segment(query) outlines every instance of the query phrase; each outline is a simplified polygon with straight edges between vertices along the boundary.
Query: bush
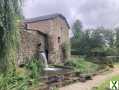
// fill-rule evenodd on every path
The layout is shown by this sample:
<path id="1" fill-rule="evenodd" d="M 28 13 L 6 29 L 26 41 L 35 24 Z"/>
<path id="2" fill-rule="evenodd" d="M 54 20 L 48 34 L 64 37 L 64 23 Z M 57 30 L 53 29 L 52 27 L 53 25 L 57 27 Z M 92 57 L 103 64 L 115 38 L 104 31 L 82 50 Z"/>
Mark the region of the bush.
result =
<path id="1" fill-rule="evenodd" d="M 64 42 L 66 43 L 63 43 L 62 48 L 64 54 L 64 58 L 67 59 L 69 58 L 70 52 L 70 44 L 68 42 Z"/>
<path id="2" fill-rule="evenodd" d="M 2 74 L 0 76 L 0 90 L 28 90 L 28 83 L 29 77 L 24 76 L 20 75 L 18 75 L 14 72 L 16 71 L 11 71 L 13 72 L 8 72 L 6 75 Z"/>
<path id="3" fill-rule="evenodd" d="M 25 65 L 27 69 L 31 72 L 30 75 L 31 78 L 38 79 L 38 77 L 42 74 L 43 70 L 43 65 L 40 60 L 37 59 L 33 57 L 30 61 L 29 59 L 26 65 Z"/>
<path id="4" fill-rule="evenodd" d="M 82 58 L 76 57 L 74 58 L 70 58 L 72 59 L 66 62 L 65 61 L 65 65 L 67 65 L 73 68 L 76 72 L 85 73 L 92 73 L 96 71 L 97 71 L 97 70 L 99 66 L 96 64 L 86 61 L 85 58 Z"/>
<path id="5" fill-rule="evenodd" d="M 40 79 L 38 79 L 40 76 L 42 72 L 42 64 L 39 62 L 41 61 L 39 61 L 34 58 L 33 58 L 25 65 L 26 66 L 22 68 L 16 67 L 12 67 L 15 69 L 9 70 L 10 71 L 4 74 L 0 74 L 0 90 L 31 90 L 28 88 L 38 85 L 38 80 Z"/>
<path id="6" fill-rule="evenodd" d="M 80 55 L 81 54 L 80 51 L 81 50 L 75 49 L 71 49 L 71 55 Z"/>

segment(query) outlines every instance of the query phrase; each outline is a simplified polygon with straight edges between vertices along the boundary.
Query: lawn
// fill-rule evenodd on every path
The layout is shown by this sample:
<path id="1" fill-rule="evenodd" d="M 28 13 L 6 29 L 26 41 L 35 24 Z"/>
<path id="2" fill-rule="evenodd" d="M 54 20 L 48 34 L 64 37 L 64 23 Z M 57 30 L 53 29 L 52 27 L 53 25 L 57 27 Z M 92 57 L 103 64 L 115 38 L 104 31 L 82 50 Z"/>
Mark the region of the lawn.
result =
<path id="1" fill-rule="evenodd" d="M 93 90 L 109 90 L 105 88 L 109 88 L 110 84 L 110 80 L 115 81 L 119 81 L 119 75 L 116 75 L 112 77 L 112 78 L 105 81 L 97 87 L 98 88 Z"/>

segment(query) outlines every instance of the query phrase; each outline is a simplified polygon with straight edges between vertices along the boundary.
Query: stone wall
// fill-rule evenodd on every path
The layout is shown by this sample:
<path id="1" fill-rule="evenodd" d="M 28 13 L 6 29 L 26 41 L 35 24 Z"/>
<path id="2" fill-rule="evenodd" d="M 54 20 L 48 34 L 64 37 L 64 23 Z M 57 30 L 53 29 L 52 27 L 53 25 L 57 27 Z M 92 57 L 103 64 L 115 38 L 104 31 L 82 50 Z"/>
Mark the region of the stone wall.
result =
<path id="1" fill-rule="evenodd" d="M 51 34 L 51 38 L 52 36 L 51 40 L 52 44 L 49 44 L 49 47 L 53 47 L 53 49 L 49 50 L 49 61 L 51 61 L 51 63 L 57 63 L 55 64 L 62 63 L 65 61 L 65 60 L 70 58 L 70 46 L 68 46 L 68 48 L 69 52 L 64 52 L 64 48 L 63 50 L 64 46 L 64 44 L 70 45 L 69 32 L 69 28 L 67 26 L 66 22 L 62 19 L 58 17 L 52 20 L 52 24 L 49 24 L 53 26 L 52 27 L 53 32 Z M 60 38 L 60 41 L 57 39 Z"/>
<path id="2" fill-rule="evenodd" d="M 34 30 L 34 31 L 36 30 L 41 32 L 47 35 L 47 42 L 44 42 L 44 40 L 43 41 L 44 44 L 48 43 L 48 47 L 47 45 L 48 51 L 48 62 L 54 64 L 56 64 L 64 62 L 64 60 L 68 59 L 70 56 L 70 51 L 66 53 L 64 53 L 63 49 L 63 45 L 66 43 L 70 44 L 68 43 L 70 43 L 69 38 L 69 29 L 65 21 L 66 20 L 64 20 L 59 17 L 56 18 L 48 20 L 40 21 L 39 21 L 31 23 L 27 23 L 27 29 Z M 29 48 L 29 50 L 25 50 L 26 51 L 28 52 L 23 52 L 28 54 L 29 52 L 29 55 L 25 55 L 25 56 L 29 56 L 28 57 L 33 55 L 36 51 L 36 48 L 34 46 L 33 43 L 30 45 L 33 45 L 33 46 L 29 46 L 31 47 L 28 46 L 28 48 L 25 49 L 28 49 Z M 35 32 L 34 36 L 30 36 L 31 34 L 26 37 L 30 38 L 29 37 L 33 39 L 31 40 L 30 41 L 32 42 L 35 42 L 36 45 L 36 42 L 40 41 L 35 38 L 42 38 L 40 39 L 45 39 L 44 38 L 40 36 L 41 37 L 38 37 L 38 34 L 37 36 Z M 26 44 L 24 47 L 23 45 L 23 48 L 27 47 L 27 46 Z M 26 41 L 30 42 L 28 41 L 30 40 L 24 40 Z M 64 56 L 67 55 L 66 57 Z M 22 42 L 24 42 L 23 40 Z M 43 48 L 45 48 L 44 46 Z M 25 36 L 24 37 L 25 39 Z M 33 41 L 34 40 L 36 41 Z"/>
<path id="3" fill-rule="evenodd" d="M 70 58 L 70 45 L 69 47 L 70 43 L 69 32 L 69 28 L 67 26 L 66 22 L 62 19 L 60 17 L 56 17 L 58 18 L 55 18 L 53 22 L 54 22 L 54 29 L 56 32 L 55 31 L 56 35 L 54 38 L 58 39 L 56 38 L 60 37 L 60 43 L 56 42 L 55 43 L 56 47 L 57 45 L 58 51 L 59 53 L 57 54 L 61 54 L 59 56 L 61 57 L 59 57 L 61 62 L 65 62 L 63 61 L 66 60 Z M 64 45 L 66 45 L 67 43 L 68 47 L 67 45 L 68 52 L 64 52 Z"/>
<path id="4" fill-rule="evenodd" d="M 45 45 L 46 47 L 45 42 L 45 36 L 41 34 L 37 31 L 32 31 L 24 30 L 22 31 L 21 32 L 21 48 L 22 56 L 24 60 L 26 59 L 30 59 L 34 56 L 38 56 L 37 55 L 39 51 L 39 48 L 42 52 L 43 51 L 45 50 Z M 41 46 L 42 47 L 38 48 L 38 46 L 41 42 Z M 22 62 L 24 62 L 23 60 Z"/>

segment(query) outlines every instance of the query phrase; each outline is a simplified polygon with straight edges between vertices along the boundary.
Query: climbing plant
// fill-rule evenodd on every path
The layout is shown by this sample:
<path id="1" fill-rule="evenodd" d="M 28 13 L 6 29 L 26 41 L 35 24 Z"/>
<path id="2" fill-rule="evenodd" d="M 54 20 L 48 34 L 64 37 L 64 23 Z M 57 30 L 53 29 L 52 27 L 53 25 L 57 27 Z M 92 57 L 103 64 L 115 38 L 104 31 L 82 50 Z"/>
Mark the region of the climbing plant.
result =
<path id="1" fill-rule="evenodd" d="M 17 55 L 17 48 L 19 44 L 19 40 L 20 42 L 19 38 L 20 34 L 18 29 L 17 28 L 18 18 L 20 15 L 20 2 L 21 4 L 20 0 L 0 0 L 0 72 L 2 72 L 7 71 L 10 66 L 14 64 L 15 64 L 15 62 Z"/>
<path id="2" fill-rule="evenodd" d="M 64 58 L 67 59 L 69 58 L 70 52 L 70 44 L 68 42 L 64 42 L 66 43 L 63 43 L 62 47 L 64 54 Z"/>

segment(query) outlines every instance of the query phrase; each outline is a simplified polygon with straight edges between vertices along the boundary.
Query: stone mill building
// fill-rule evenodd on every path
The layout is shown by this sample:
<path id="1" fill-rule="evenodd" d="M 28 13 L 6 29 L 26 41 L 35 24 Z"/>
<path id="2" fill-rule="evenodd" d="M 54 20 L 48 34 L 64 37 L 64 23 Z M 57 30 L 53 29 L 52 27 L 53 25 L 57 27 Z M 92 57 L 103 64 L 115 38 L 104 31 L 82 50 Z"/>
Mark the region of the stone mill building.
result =
<path id="1" fill-rule="evenodd" d="M 25 20 L 23 26 L 24 26 L 24 30 L 21 33 L 21 38 L 22 36 L 21 43 L 21 48 L 23 59 L 29 58 L 29 59 L 33 57 L 34 56 L 38 57 L 39 52 L 44 52 L 47 58 L 48 62 L 49 63 L 53 64 L 57 64 L 62 63 L 70 57 L 70 48 L 69 31 L 69 25 L 66 19 L 63 15 L 59 14 L 54 14 L 50 15 L 42 16 Z"/>

